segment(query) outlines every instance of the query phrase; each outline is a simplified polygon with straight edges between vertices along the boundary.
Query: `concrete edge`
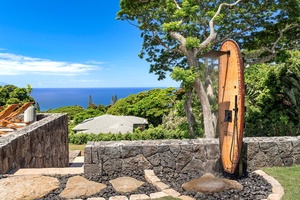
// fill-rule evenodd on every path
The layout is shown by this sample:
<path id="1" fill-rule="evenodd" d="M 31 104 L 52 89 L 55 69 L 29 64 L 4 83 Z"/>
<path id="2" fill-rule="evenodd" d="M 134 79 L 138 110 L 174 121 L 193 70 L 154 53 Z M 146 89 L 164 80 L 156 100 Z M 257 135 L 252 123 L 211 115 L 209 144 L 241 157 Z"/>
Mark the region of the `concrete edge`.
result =
<path id="1" fill-rule="evenodd" d="M 256 170 L 255 173 L 261 176 L 271 184 L 272 188 L 272 192 L 268 197 L 267 199 L 270 200 L 281 200 L 284 194 L 284 189 L 280 183 L 274 178 L 263 171 L 261 170 Z"/>
<path id="2" fill-rule="evenodd" d="M 169 188 L 171 187 L 162 182 L 161 181 L 155 174 L 153 170 L 144 170 L 145 176 L 145 180 L 146 178 L 147 182 L 155 186 L 160 192 L 150 194 L 150 198 L 152 199 L 159 198 L 166 196 L 170 196 L 184 200 L 197 200 L 193 198 L 185 195 L 182 195 L 178 192 L 173 189 Z"/>

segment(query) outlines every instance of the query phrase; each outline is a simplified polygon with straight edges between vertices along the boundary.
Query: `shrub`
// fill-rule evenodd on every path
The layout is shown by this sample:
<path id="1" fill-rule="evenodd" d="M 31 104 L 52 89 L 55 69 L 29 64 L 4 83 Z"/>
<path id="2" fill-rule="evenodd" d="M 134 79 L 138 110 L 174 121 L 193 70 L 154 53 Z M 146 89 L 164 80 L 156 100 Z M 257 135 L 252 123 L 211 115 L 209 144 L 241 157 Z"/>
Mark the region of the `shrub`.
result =
<path id="1" fill-rule="evenodd" d="M 181 131 L 167 130 L 163 128 L 163 126 L 159 125 L 161 126 L 155 127 L 151 126 L 149 129 L 142 132 L 137 130 L 133 133 L 127 133 L 123 134 L 119 133 L 118 134 L 108 133 L 91 134 L 83 133 L 78 133 L 76 134 L 71 132 L 69 135 L 69 143 L 76 144 L 85 144 L 89 141 L 107 141 L 134 140 L 148 140 L 169 139 L 184 139 L 189 137 L 188 133 L 186 132 Z"/>

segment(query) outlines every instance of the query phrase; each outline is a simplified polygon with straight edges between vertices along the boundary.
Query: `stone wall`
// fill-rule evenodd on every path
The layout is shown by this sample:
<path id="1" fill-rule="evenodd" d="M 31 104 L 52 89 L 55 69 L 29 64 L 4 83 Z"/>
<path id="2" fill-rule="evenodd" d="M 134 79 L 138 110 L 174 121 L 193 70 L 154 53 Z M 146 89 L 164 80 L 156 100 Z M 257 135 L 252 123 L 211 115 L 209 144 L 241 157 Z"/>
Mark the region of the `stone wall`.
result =
<path id="1" fill-rule="evenodd" d="M 179 173 L 192 173 L 220 171 L 220 156 L 218 139 L 198 139 L 196 140 L 169 140 L 147 141 L 130 141 L 108 142 L 90 142 L 85 146 L 84 167 L 84 174 L 89 175 L 95 174 L 99 175 L 122 174 L 139 173 L 145 169 L 152 169 L 157 173 L 172 170 Z M 252 171 L 262 167 L 283 166 L 291 166 L 296 164 L 300 164 L 300 137 L 278 137 L 274 138 L 244 138 L 244 158 L 248 171 Z"/>
<path id="2" fill-rule="evenodd" d="M 296 137 L 269 137 L 247 138 L 244 139 L 245 149 L 244 147 L 245 155 L 245 159 L 247 163 L 248 170 L 252 171 L 263 167 L 286 166 L 300 165 L 300 136 Z"/>
<path id="3" fill-rule="evenodd" d="M 68 120 L 66 114 L 38 114 L 38 121 L 5 135 L 1 135 L 0 140 L 0 174 L 6 173 L 12 170 L 15 170 L 19 168 L 35 168 L 58 167 L 67 167 L 69 164 L 68 135 Z"/>

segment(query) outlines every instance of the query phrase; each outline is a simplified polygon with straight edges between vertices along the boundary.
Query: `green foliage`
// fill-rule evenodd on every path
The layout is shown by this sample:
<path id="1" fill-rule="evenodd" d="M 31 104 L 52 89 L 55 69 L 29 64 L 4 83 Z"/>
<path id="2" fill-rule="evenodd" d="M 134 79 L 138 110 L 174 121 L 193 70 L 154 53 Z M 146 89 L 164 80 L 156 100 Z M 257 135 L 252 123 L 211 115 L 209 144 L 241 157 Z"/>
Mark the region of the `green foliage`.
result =
<path id="1" fill-rule="evenodd" d="M 119 134 L 105 133 L 94 134 L 78 133 L 73 133 L 69 134 L 69 143 L 76 144 L 85 144 L 89 141 L 110 141 L 131 140 L 148 140 L 169 139 L 184 139 L 189 137 L 187 133 L 180 131 L 167 130 L 162 126 L 161 125 L 157 127 L 150 126 L 150 128 L 142 132 L 137 129 L 134 133 Z"/>
<path id="2" fill-rule="evenodd" d="M 155 89 L 138 93 L 139 94 L 132 94 L 125 98 L 119 100 L 107 110 L 107 114 L 118 115 L 129 115 L 141 117 L 146 118 L 151 125 L 152 123 L 155 127 L 161 123 L 163 115 L 169 113 L 169 112 L 176 97 L 174 94 L 175 88 L 167 88 L 165 89 Z"/>
<path id="3" fill-rule="evenodd" d="M 178 22 L 168 22 L 170 23 L 165 23 L 162 25 L 163 31 L 167 32 L 173 30 L 171 31 L 178 30 L 180 29 L 180 24 L 179 26 Z"/>
<path id="4" fill-rule="evenodd" d="M 257 65 L 246 69 L 245 78 L 245 82 L 247 87 L 246 96 L 247 109 L 246 116 L 246 136 L 269 136 L 300 135 L 300 108 L 299 110 L 300 102 L 300 75 L 299 73 L 300 67 L 298 59 L 291 58 L 284 64 L 269 65 L 265 64 Z M 295 51 L 290 54 L 294 55 Z"/>
<path id="5" fill-rule="evenodd" d="M 186 70 L 179 67 L 175 67 L 173 71 L 170 76 L 171 76 L 172 79 L 176 81 L 182 81 L 182 87 L 185 88 L 191 88 L 196 78 L 197 74 L 193 69 L 186 69 Z"/>
<path id="6" fill-rule="evenodd" d="M 11 85 L 6 85 L 4 86 L 0 86 L 0 106 L 4 105 L 13 104 L 23 104 L 26 102 L 32 102 L 34 101 L 33 97 L 30 96 L 32 89 L 30 85 L 26 85 L 28 86 L 25 88 L 18 88 L 17 86 Z"/>
<path id="7" fill-rule="evenodd" d="M 248 57 L 249 63 L 264 58 L 270 61 L 274 61 L 276 56 L 281 60 L 285 59 L 285 50 L 290 49 L 299 49 L 300 20 L 299 16 L 300 10 L 299 0 L 273 1 L 261 1 L 257 0 L 249 1 L 242 1 L 233 6 L 227 6 L 221 3 L 233 3 L 235 2 L 215 0 L 211 1 L 173 0 L 140 1 L 136 0 L 120 0 L 120 10 L 117 14 L 117 19 L 129 21 L 141 30 L 141 36 L 143 39 L 143 44 L 139 56 L 150 63 L 150 73 L 155 73 L 159 80 L 164 79 L 168 73 L 176 70 L 175 66 L 187 70 L 195 67 L 199 76 L 203 79 L 198 81 L 206 86 L 208 78 L 199 65 L 199 59 L 202 53 L 211 49 L 219 49 L 220 43 L 226 39 L 230 38 L 238 42 L 240 47 L 250 52 L 255 51 L 254 57 Z M 199 98 L 204 100 L 208 95 L 211 105 L 202 100 L 202 104 L 208 111 L 204 118 L 210 117 L 210 108 L 216 111 L 216 96 L 206 94 L 202 92 Z M 274 99 L 267 95 L 273 95 L 272 91 L 267 92 L 259 96 L 258 103 L 267 100 L 273 101 Z M 212 123 L 205 131 L 211 133 L 213 125 L 212 119 L 206 119 Z M 174 79 L 181 81 L 185 81 L 175 72 Z M 224 6 L 219 10 L 221 4 Z M 190 83 L 182 83 L 188 85 Z"/>
<path id="8" fill-rule="evenodd" d="M 80 123 L 86 119 L 92 118 L 98 116 L 99 116 L 104 114 L 106 114 L 101 111 L 97 109 L 90 108 L 83 110 L 80 112 L 76 114 L 75 115 L 73 119 L 73 124 L 76 125 Z"/>
<path id="9" fill-rule="evenodd" d="M 175 32 L 179 34 L 187 40 L 187 48 L 192 49 L 198 47 L 203 51 L 208 45 L 211 48 L 219 48 L 219 43 L 227 38 L 231 38 L 239 42 L 241 49 L 253 50 L 259 52 L 266 49 L 271 49 L 273 45 L 280 36 L 279 30 L 289 29 L 285 31 L 276 48 L 281 50 L 292 49 L 299 49 L 300 20 L 299 16 L 300 10 L 300 5 L 299 0 L 271 1 L 243 1 L 234 6 L 230 7 L 223 6 L 219 15 L 214 18 L 214 25 L 213 29 L 218 35 L 217 39 L 204 44 L 203 42 L 208 38 L 212 29 L 208 25 L 210 20 L 214 17 L 221 3 L 226 3 L 223 1 L 217 0 L 209 1 L 173 0 L 141 1 L 133 0 L 120 0 L 120 10 L 117 14 L 117 19 L 129 21 L 135 24 L 141 31 L 141 35 L 143 42 L 141 53 L 142 58 L 147 55 L 146 59 L 150 64 L 150 72 L 158 75 L 160 79 L 165 78 L 166 73 L 173 70 L 171 66 L 187 67 L 186 53 L 182 50 L 184 45 L 177 39 L 171 36 L 171 32 Z M 270 55 L 267 53 L 257 54 L 255 59 Z M 225 1 L 229 4 L 234 2 Z M 199 55 L 193 55 L 198 58 Z M 192 38 L 192 42 L 188 41 Z M 201 46 L 200 41 L 203 43 Z"/>
<path id="10" fill-rule="evenodd" d="M 83 111 L 84 111 L 84 107 L 83 109 L 81 106 L 63 106 L 65 107 L 61 107 L 56 109 L 50 109 L 47 111 L 45 112 L 50 113 L 67 113 L 68 115 L 69 120 L 73 120 L 74 116 L 79 113 Z"/>
<path id="11" fill-rule="evenodd" d="M 187 49 L 193 49 L 199 47 L 200 43 L 200 40 L 198 38 L 194 37 L 187 37 L 186 40 L 186 45 Z"/>

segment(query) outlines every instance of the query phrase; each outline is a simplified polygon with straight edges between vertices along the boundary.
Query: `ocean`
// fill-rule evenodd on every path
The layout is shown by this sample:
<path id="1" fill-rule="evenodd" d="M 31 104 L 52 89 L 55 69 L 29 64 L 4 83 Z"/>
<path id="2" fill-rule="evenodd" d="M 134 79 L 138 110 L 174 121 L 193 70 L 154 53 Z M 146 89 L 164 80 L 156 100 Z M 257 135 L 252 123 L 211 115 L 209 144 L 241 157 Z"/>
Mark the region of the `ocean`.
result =
<path id="1" fill-rule="evenodd" d="M 53 109 L 65 106 L 71 106 L 78 105 L 84 107 L 82 108 L 87 108 L 89 100 L 90 95 L 91 95 L 93 103 L 97 105 L 102 104 L 106 106 L 111 103 L 112 96 L 116 95 L 118 99 L 124 98 L 132 94 L 136 94 L 140 92 L 150 90 L 155 88 L 147 87 L 134 87 L 130 88 L 33 88 L 31 95 L 39 105 L 41 111 L 45 111 L 51 109 Z"/>

